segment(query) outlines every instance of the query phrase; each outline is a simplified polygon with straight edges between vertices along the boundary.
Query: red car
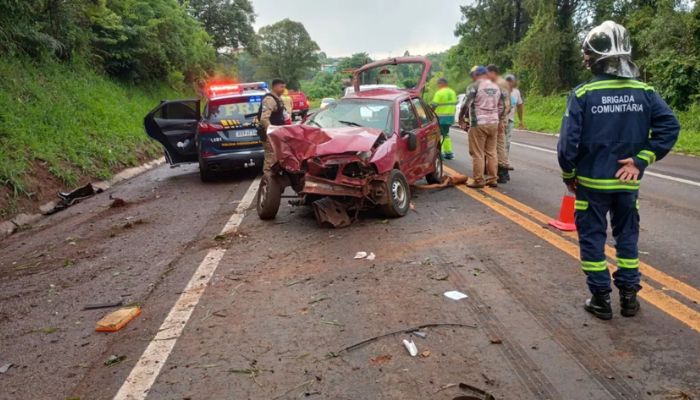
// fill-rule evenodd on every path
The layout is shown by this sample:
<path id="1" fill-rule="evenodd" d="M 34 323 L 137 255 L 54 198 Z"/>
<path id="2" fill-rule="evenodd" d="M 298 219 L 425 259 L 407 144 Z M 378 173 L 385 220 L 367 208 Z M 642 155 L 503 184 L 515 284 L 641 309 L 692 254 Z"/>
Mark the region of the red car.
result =
<path id="1" fill-rule="evenodd" d="M 402 57 L 371 63 L 357 70 L 354 75 L 355 93 L 343 98 L 313 115 L 301 125 L 275 127 L 267 134 L 277 158 L 272 175 L 264 175 L 258 192 L 257 211 L 262 220 L 276 217 L 284 187 L 291 186 L 299 196 L 297 203 L 312 205 L 319 224 L 340 227 L 350 224 L 359 211 L 371 207 L 380 207 L 388 217 L 403 217 L 410 209 L 411 185 L 424 177 L 433 184 L 442 180 L 441 139 L 437 117 L 420 97 L 430 69 L 430 61 L 423 57 Z M 404 89 L 375 89 L 361 92 L 360 85 L 392 81 L 415 83 Z M 412 80 L 405 77 L 410 72 L 418 76 Z"/>
<path id="2" fill-rule="evenodd" d="M 303 120 L 307 116 L 309 109 L 309 105 L 308 100 L 306 96 L 303 92 L 299 91 L 289 91 L 289 95 L 292 100 L 292 105 L 293 109 L 292 114 L 292 121 L 299 117 Z"/>

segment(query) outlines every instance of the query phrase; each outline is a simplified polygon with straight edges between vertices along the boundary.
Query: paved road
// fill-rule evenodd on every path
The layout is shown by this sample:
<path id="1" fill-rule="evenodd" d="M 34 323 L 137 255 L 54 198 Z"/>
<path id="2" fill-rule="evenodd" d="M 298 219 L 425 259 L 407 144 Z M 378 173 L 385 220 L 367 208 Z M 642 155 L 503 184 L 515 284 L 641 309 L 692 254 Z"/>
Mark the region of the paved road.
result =
<path id="1" fill-rule="evenodd" d="M 305 397 L 323 399 L 451 399 L 466 394 L 453 384 L 463 382 L 485 389 L 500 399 L 662 399 L 700 396 L 700 281 L 696 270 L 698 213 L 693 206 L 700 187 L 660 177 L 645 178 L 642 201 L 645 284 L 642 314 L 633 319 L 595 320 L 580 309 L 587 292 L 576 261 L 575 238 L 545 229 L 547 215 L 556 215 L 562 189 L 549 137 L 518 133 L 513 151 L 513 183 L 495 190 L 473 191 L 464 188 L 415 193 L 415 209 L 405 218 L 390 221 L 368 212 L 352 227 L 340 230 L 318 229 L 309 210 L 284 206 L 275 222 L 263 222 L 246 209 L 256 187 L 253 175 L 236 176 L 211 185 L 200 184 L 194 168 L 158 168 L 43 221 L 40 225 L 0 242 L 0 365 L 10 362 L 15 365 L 0 377 L 0 398 L 83 399 L 139 398 L 158 399 L 280 399 Z M 105 310 L 82 311 L 84 304 L 116 300 L 143 305 L 143 314 L 118 334 L 97 334 L 92 329 Z M 691 181 L 698 180 L 697 159 L 674 157 L 654 167 L 656 173 Z M 469 172 L 465 136 L 454 133 L 458 159 L 448 165 L 456 171 Z M 355 348 L 350 346 L 380 335 L 427 324 L 425 338 L 406 333 L 384 336 Z M 423 355 L 411 359 L 400 342 L 412 338 Z M 470 297 L 456 302 L 442 295 L 447 291 L 460 290 Z M 375 261 L 352 259 L 357 251 L 375 252 Z M 127 207 L 111 208 L 109 195 L 126 199 Z M 109 355 L 127 356 L 120 364 L 104 366 Z"/>

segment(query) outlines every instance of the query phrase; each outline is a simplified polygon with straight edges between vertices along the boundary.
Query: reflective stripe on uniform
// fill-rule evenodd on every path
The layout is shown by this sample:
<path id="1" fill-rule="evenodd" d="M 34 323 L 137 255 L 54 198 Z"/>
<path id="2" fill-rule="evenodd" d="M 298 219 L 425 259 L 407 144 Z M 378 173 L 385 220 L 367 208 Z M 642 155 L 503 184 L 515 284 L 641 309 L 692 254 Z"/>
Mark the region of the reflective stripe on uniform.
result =
<path id="1" fill-rule="evenodd" d="M 582 261 L 581 263 L 583 271 L 590 272 L 597 272 L 606 271 L 607 269 L 607 261 L 603 260 L 604 261 Z"/>
<path id="2" fill-rule="evenodd" d="M 630 259 L 618 258 L 617 260 L 617 264 L 618 268 L 633 269 L 638 269 L 640 264 L 640 262 L 638 258 L 634 259 Z"/>
<path id="3" fill-rule="evenodd" d="M 653 87 L 642 82 L 634 80 L 605 80 L 601 81 L 598 81 L 586 84 L 580 87 L 575 91 L 576 97 L 581 97 L 587 93 L 592 91 L 610 89 L 638 89 L 648 91 L 654 91 Z"/>
<path id="4" fill-rule="evenodd" d="M 584 211 L 588 209 L 589 203 L 588 201 L 582 200 L 576 200 L 575 203 L 575 209 L 578 210 Z"/>
<path id="5" fill-rule="evenodd" d="M 649 150 L 642 150 L 637 156 L 637 158 L 644 160 L 648 166 L 652 164 L 656 161 L 656 157 L 655 153 Z"/>
<path id="6" fill-rule="evenodd" d="M 571 172 L 562 171 L 562 178 L 565 179 L 570 179 L 575 177 L 576 176 L 575 171 L 576 170 L 572 170 Z"/>
<path id="7" fill-rule="evenodd" d="M 581 186 L 593 189 L 604 190 L 629 190 L 634 191 L 640 188 L 640 180 L 625 182 L 623 182 L 617 179 L 600 179 L 590 178 L 578 176 L 577 178 L 578 182 Z"/>

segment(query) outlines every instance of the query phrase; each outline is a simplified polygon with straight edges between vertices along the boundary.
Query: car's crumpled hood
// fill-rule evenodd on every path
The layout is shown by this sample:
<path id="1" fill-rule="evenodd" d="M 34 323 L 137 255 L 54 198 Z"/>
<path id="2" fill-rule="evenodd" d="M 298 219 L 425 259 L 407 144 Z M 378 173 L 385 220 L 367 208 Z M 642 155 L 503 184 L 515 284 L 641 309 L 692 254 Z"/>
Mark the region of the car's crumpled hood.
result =
<path id="1" fill-rule="evenodd" d="M 379 137 L 383 135 L 382 130 L 365 127 L 355 127 L 324 129 L 307 125 L 290 125 L 292 126 L 272 127 L 268 132 L 268 138 L 275 152 L 277 160 L 282 168 L 290 172 L 299 172 L 304 161 L 314 157 L 321 156 L 368 151 L 372 150 Z"/>

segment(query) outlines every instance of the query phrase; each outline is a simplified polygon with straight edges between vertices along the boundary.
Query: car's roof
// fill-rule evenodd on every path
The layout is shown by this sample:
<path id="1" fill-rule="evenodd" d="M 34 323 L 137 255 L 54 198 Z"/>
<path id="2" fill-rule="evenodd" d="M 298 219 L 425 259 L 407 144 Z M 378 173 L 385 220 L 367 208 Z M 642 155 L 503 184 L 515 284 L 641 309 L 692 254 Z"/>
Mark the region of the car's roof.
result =
<path id="1" fill-rule="evenodd" d="M 403 97 L 409 97 L 411 94 L 404 90 L 398 89 L 379 88 L 377 89 L 373 89 L 350 94 L 349 94 L 343 98 L 350 99 L 374 99 L 394 101 Z"/>
<path id="2" fill-rule="evenodd" d="M 208 98 L 207 100 L 209 101 L 226 99 L 230 99 L 246 97 L 259 96 L 263 96 L 269 92 L 262 90 L 249 90 L 241 93 L 228 93 Z"/>

